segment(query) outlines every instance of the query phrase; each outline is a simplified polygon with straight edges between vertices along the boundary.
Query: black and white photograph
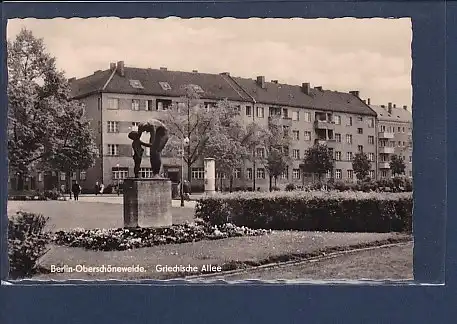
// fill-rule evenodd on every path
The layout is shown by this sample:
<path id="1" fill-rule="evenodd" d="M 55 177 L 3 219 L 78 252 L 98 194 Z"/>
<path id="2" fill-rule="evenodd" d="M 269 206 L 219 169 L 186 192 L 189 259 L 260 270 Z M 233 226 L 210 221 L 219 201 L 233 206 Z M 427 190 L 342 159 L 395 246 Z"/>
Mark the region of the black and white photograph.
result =
<path id="1" fill-rule="evenodd" d="M 206 282 L 215 280 L 236 281 L 250 280 L 273 281 L 413 280 L 413 197 L 411 48 L 412 32 L 411 19 L 364 19 L 348 18 L 328 19 L 144 18 L 126 19 L 103 17 L 99 18 L 9 19 L 7 25 L 8 167 L 8 244 L 9 278 L 13 280 L 157 280 L 182 279 Z"/>

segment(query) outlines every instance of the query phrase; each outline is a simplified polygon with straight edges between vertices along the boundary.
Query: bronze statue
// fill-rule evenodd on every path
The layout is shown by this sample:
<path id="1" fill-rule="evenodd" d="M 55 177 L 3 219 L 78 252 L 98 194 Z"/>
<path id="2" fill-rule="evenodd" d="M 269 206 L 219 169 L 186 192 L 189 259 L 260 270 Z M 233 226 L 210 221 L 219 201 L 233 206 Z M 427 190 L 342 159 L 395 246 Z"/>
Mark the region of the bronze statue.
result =
<path id="1" fill-rule="evenodd" d="M 156 119 L 153 119 L 145 123 L 140 123 L 138 127 L 138 131 L 133 131 L 129 133 L 129 138 L 133 140 L 132 147 L 134 151 L 134 155 L 133 158 L 135 163 L 134 172 L 137 179 L 141 163 L 142 156 L 144 151 L 142 146 L 150 147 L 150 160 L 153 177 L 158 177 L 161 169 L 161 153 L 167 142 L 169 137 L 167 128 L 162 122 Z M 142 132 L 148 132 L 150 135 L 150 139 L 149 144 L 141 141 L 140 139 Z"/>

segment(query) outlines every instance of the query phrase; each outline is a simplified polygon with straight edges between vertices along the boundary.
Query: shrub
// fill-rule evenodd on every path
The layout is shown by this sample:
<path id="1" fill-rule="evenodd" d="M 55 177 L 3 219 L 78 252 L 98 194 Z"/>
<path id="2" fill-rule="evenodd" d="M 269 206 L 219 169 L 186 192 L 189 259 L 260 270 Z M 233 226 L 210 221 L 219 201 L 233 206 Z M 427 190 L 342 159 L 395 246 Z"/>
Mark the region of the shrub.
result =
<path id="1" fill-rule="evenodd" d="M 230 222 L 238 226 L 246 226 L 250 228 L 258 228 L 284 230 L 329 231 L 346 232 L 412 232 L 412 196 L 408 193 L 398 193 L 328 192 L 276 192 L 274 193 L 261 193 L 216 195 L 198 200 L 196 208 L 196 216 L 216 225 Z"/>
<path id="2" fill-rule="evenodd" d="M 288 185 L 287 183 L 285 190 L 288 191 L 292 191 L 296 190 L 296 188 L 295 184 L 291 183 L 289 183 Z"/>
<path id="3" fill-rule="evenodd" d="M 280 188 L 276 186 L 274 186 L 270 189 L 272 189 L 272 191 L 280 191 Z"/>
<path id="4" fill-rule="evenodd" d="M 43 231 L 48 219 L 38 214 L 28 213 L 19 211 L 16 215 L 9 218 L 8 225 L 8 252 L 10 272 L 10 277 L 14 279 L 26 277 L 31 275 L 37 271 L 37 262 L 47 251 L 47 245 L 50 240 L 49 235 Z"/>

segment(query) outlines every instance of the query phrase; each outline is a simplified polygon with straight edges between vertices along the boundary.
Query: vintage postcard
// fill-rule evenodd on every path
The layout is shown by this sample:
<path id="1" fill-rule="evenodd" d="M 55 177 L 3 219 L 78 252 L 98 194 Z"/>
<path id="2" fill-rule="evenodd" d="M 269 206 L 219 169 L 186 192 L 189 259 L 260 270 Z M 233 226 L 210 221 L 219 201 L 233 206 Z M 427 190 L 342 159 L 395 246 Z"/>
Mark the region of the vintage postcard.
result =
<path id="1" fill-rule="evenodd" d="M 7 26 L 8 108 L 8 242 L 10 279 L 66 280 L 70 279 L 101 280 L 185 279 L 192 280 L 413 280 L 412 193 L 413 189 L 411 51 L 412 32 L 411 19 L 257 19 L 211 18 L 121 19 L 108 17 L 85 19 L 10 19 Z"/>

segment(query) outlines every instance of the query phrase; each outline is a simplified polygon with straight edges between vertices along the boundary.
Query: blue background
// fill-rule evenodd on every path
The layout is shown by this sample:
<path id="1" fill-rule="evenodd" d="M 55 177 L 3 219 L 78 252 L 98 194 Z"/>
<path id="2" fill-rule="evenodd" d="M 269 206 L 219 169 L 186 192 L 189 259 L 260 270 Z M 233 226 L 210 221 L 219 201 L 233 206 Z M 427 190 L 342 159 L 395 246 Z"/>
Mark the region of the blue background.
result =
<path id="1" fill-rule="evenodd" d="M 170 322 L 191 323 L 259 322 L 286 323 L 297 322 L 320 323 L 435 323 L 457 322 L 455 309 L 457 292 L 455 288 L 457 244 L 454 232 L 456 228 L 457 194 L 456 150 L 457 106 L 457 3 L 445 3 L 440 1 L 422 2 L 331 1 L 303 2 L 248 1 L 217 3 L 77 3 L 69 4 L 41 3 L 11 3 L 2 5 L 2 40 L 6 37 L 6 18 L 27 17 L 45 18 L 58 17 L 71 17 L 116 16 L 125 18 L 178 16 L 183 17 L 303 17 L 413 17 L 413 130 L 414 144 L 414 233 L 415 237 L 414 270 L 416 282 L 447 283 L 439 286 L 421 285 L 410 286 L 400 285 L 376 286 L 332 285 L 216 285 L 145 285 L 25 286 L 2 286 L 1 323 L 59 322 L 64 323 L 166 323 Z M 0 181 L 2 220 L 2 279 L 6 278 L 6 199 L 7 195 L 6 142 L 6 48 L 2 47 L 2 86 L 0 127 L 2 140 L 0 144 L 1 168 Z"/>

